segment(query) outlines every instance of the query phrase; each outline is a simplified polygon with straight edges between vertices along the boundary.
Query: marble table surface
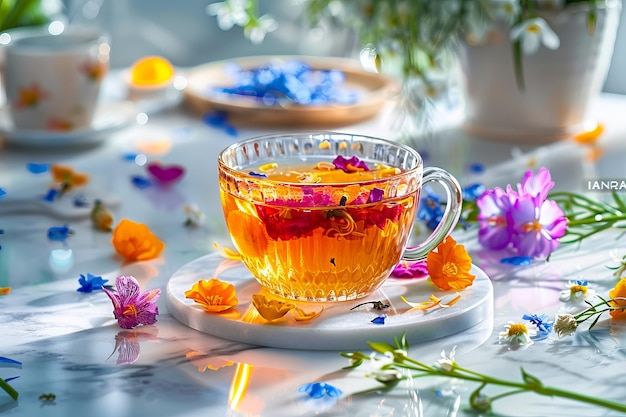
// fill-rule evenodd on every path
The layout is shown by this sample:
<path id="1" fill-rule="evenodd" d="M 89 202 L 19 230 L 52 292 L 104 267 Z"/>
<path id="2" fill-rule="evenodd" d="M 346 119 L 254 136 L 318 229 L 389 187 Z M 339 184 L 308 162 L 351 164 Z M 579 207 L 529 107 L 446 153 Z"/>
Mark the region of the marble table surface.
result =
<path id="1" fill-rule="evenodd" d="M 9 382 L 20 392 L 17 402 L 0 391 L 0 414 L 8 416 L 235 416 L 476 416 L 469 408 L 469 397 L 477 384 L 447 378 L 435 377 L 406 380 L 389 392 L 356 393 L 378 385 L 361 370 L 345 371 L 348 361 L 338 351 L 272 348 L 220 339 L 182 325 L 168 312 L 164 295 L 159 301 L 158 323 L 124 331 L 113 318 L 111 301 L 100 291 L 87 294 L 77 292 L 79 275 L 89 273 L 114 281 L 116 275 L 133 275 L 144 288 L 165 290 L 170 277 L 179 269 L 200 257 L 217 252 L 212 243 L 229 244 L 217 191 L 216 157 L 219 151 L 234 141 L 279 130 L 238 127 L 235 133 L 204 123 L 199 116 L 176 107 L 148 111 L 95 146 L 58 149 L 8 146 L 0 148 L 0 187 L 9 194 L 17 189 L 37 199 L 46 191 L 49 178 L 26 171 L 26 163 L 62 163 L 91 174 L 93 188 L 119 199 L 113 211 L 117 222 L 124 217 L 145 224 L 167 244 L 162 255 L 154 260 L 126 263 L 113 251 L 110 234 L 97 232 L 85 216 L 68 217 L 58 213 L 18 210 L 0 212 L 0 287 L 12 287 L 10 294 L 0 296 L 0 355 L 20 361 L 22 366 L 0 365 L 0 378 L 20 377 Z M 602 318 L 594 329 L 559 339 L 555 336 L 520 349 L 497 340 L 507 321 L 519 321 L 524 313 L 553 315 L 565 308 L 558 296 L 569 280 L 585 279 L 597 293 L 606 295 L 616 282 L 609 267 L 626 253 L 626 241 L 617 233 L 600 234 L 579 246 L 560 247 L 549 260 L 524 266 L 500 265 L 501 254 L 487 251 L 478 245 L 475 230 L 454 232 L 457 241 L 466 245 L 476 266 L 484 270 L 494 287 L 493 312 L 477 325 L 447 337 L 415 344 L 408 353 L 425 363 L 435 363 L 442 352 L 456 347 L 456 361 L 467 368 L 502 379 L 521 380 L 520 367 L 546 384 L 624 403 L 626 358 L 626 324 Z M 488 141 L 464 135 L 457 119 L 447 120 L 438 133 L 415 144 L 427 154 L 426 165 L 438 165 L 453 172 L 464 185 L 478 180 L 488 187 L 518 182 L 527 167 L 549 166 L 558 189 L 580 191 L 586 178 L 624 178 L 626 98 L 604 94 L 592 110 L 606 130 L 598 145 L 605 153 L 597 160 L 587 158 L 592 149 L 569 141 L 540 145 Z M 564 399 L 522 393 L 493 403 L 495 416 L 618 416 L 617 412 Z M 181 182 L 169 188 L 136 188 L 129 179 L 134 175 L 145 175 L 145 167 L 127 159 L 128 154 L 144 154 L 147 160 L 185 166 L 186 174 Z M 379 118 L 334 130 L 395 138 L 388 118 L 390 110 L 385 108 Z M 338 398 L 311 398 L 297 388 L 311 382 L 327 382 L 343 392 Z M 185 205 L 194 204 L 207 216 L 200 227 L 185 227 Z M 74 232 L 63 242 L 46 238 L 49 227 L 68 225 Z M 467 166 L 477 163 L 487 167 L 483 173 L 469 172 Z M 372 342 L 378 336 L 372 328 Z"/>

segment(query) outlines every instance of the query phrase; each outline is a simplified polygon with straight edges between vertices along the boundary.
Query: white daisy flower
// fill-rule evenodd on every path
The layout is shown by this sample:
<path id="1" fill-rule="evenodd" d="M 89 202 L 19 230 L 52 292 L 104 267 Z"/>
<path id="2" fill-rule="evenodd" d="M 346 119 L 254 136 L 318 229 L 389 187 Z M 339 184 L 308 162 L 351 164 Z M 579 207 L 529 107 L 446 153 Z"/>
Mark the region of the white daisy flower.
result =
<path id="1" fill-rule="evenodd" d="M 552 30 L 544 19 L 538 17 L 525 20 L 512 28 L 510 34 L 511 41 L 521 41 L 522 49 L 525 54 L 529 55 L 537 52 L 541 44 L 550 49 L 554 50 L 559 48 L 560 44 L 560 40 L 557 34 Z"/>
<path id="2" fill-rule="evenodd" d="M 595 290 L 591 289 L 588 285 L 588 281 L 584 280 L 577 280 L 575 281 L 570 281 L 566 284 L 566 288 L 560 292 L 560 296 L 559 297 L 560 301 L 566 302 L 574 304 L 579 304 L 586 300 L 592 299 L 595 295 Z"/>
<path id="3" fill-rule="evenodd" d="M 499 340 L 507 342 L 511 344 L 520 345 L 529 345 L 533 344 L 533 340 L 530 338 L 536 336 L 537 331 L 533 328 L 529 328 L 525 323 L 508 322 L 505 326 L 505 331 L 499 333 Z"/>
<path id="4" fill-rule="evenodd" d="M 268 15 L 264 15 L 255 21 L 245 25 L 244 30 L 244 35 L 254 44 L 258 44 L 262 43 L 267 33 L 274 31 L 278 28 L 278 23 L 272 17 Z"/>

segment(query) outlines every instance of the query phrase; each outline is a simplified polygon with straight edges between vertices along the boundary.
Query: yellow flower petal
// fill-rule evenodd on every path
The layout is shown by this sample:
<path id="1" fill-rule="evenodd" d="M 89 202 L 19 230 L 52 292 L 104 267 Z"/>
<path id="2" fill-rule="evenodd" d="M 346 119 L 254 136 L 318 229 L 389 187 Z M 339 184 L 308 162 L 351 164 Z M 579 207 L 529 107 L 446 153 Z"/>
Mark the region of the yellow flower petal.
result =
<path id="1" fill-rule="evenodd" d="M 218 243 L 214 241 L 213 246 L 215 247 L 222 257 L 232 260 L 241 260 L 241 255 L 235 250 L 229 248 L 225 246 L 220 247 Z"/>

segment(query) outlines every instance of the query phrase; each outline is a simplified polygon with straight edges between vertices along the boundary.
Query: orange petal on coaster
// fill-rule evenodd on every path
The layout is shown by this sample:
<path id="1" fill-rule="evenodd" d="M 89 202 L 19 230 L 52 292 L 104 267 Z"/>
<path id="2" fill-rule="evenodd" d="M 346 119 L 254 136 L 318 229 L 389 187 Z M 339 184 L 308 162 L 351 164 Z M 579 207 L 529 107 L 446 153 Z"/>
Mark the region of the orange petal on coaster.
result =
<path id="1" fill-rule="evenodd" d="M 589 121 L 584 123 L 585 127 L 584 131 L 573 136 L 574 141 L 580 144 L 586 144 L 595 143 L 600 137 L 603 133 L 604 129 L 603 125 L 594 121 Z"/>
<path id="2" fill-rule="evenodd" d="M 11 291 L 11 287 L 0 287 L 0 295 L 8 295 Z"/>
<path id="3" fill-rule="evenodd" d="M 153 140 L 142 140 L 137 142 L 136 146 L 138 150 L 144 153 L 152 155 L 162 155 L 167 153 L 171 150 L 172 146 L 172 142 L 168 137 L 163 139 Z"/>

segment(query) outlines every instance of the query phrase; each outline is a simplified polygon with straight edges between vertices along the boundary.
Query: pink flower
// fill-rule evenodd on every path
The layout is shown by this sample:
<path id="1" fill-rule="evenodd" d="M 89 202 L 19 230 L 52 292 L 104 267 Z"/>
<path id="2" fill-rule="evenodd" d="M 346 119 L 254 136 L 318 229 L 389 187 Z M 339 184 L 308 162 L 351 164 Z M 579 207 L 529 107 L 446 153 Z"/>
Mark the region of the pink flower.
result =
<path id="1" fill-rule="evenodd" d="M 426 260 L 420 260 L 422 261 L 410 262 L 402 261 L 395 266 L 391 274 L 391 277 L 398 278 L 422 278 L 428 276 L 428 272 Z"/>
<path id="2" fill-rule="evenodd" d="M 549 192 L 553 187 L 555 183 L 551 179 L 551 175 L 548 169 L 542 166 L 534 177 L 532 170 L 525 171 L 521 184 L 518 184 L 518 194 L 521 196 L 529 195 L 538 199 L 542 203 L 544 202 Z"/>
<path id="3" fill-rule="evenodd" d="M 135 278 L 131 276 L 118 276 L 116 279 L 116 285 L 117 292 L 113 292 L 105 288 L 102 289 L 112 301 L 114 308 L 113 314 L 117 320 L 120 327 L 126 329 L 134 328 L 139 325 L 149 325 L 155 323 L 158 310 L 156 303 L 160 296 L 160 289 L 155 289 L 141 293 L 139 284 Z"/>

